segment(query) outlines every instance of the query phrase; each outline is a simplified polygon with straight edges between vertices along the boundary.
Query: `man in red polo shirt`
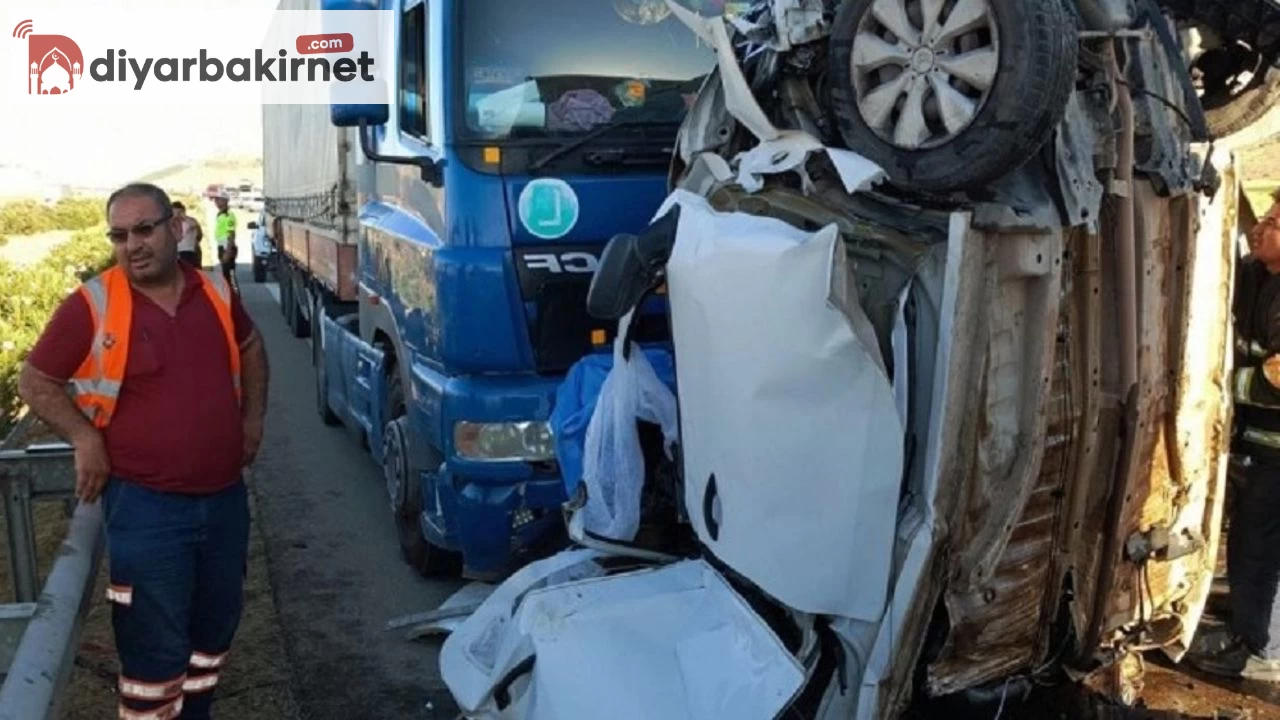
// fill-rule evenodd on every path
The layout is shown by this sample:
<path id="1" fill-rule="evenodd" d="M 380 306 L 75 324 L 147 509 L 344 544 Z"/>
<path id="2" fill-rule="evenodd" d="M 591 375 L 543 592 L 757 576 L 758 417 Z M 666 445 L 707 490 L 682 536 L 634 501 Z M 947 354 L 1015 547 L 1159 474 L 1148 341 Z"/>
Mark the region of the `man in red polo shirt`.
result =
<path id="1" fill-rule="evenodd" d="M 29 408 L 74 446 L 78 497 L 88 503 L 102 496 L 108 546 L 113 625 L 120 662 L 121 718 L 207 718 L 217 680 L 240 619 L 249 530 L 247 492 L 240 473 L 255 457 L 262 437 L 268 373 L 264 343 L 236 296 L 216 272 L 203 272 L 178 261 L 177 241 L 182 230 L 165 193 L 155 186 L 137 183 L 115 192 L 106 204 L 116 267 L 69 296 L 59 307 L 29 357 L 20 378 L 20 392 Z M 85 362 L 127 342 L 127 359 L 117 385 L 111 377 L 84 377 L 111 362 Z"/>

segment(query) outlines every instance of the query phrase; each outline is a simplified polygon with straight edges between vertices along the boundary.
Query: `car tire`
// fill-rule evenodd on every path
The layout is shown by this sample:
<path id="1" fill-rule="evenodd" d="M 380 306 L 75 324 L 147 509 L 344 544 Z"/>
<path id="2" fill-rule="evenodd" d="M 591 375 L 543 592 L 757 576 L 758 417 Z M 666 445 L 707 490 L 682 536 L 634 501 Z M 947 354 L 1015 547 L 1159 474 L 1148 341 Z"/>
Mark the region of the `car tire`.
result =
<path id="1" fill-rule="evenodd" d="M 317 412 L 323 424 L 327 426 L 336 426 L 340 424 L 340 418 L 333 411 L 328 401 L 327 393 L 328 389 L 327 364 L 323 343 L 323 317 L 324 309 L 322 301 L 318 297 L 313 307 L 312 358 L 315 377 Z"/>
<path id="2" fill-rule="evenodd" d="M 1235 95 L 1218 97 L 1207 96 L 1201 98 L 1209 133 L 1215 138 L 1226 138 L 1248 128 L 1264 118 L 1280 101 L 1280 69 L 1269 66 L 1265 73 L 1260 73 L 1243 89 Z"/>
<path id="3" fill-rule="evenodd" d="M 266 269 L 264 259 L 255 254 L 252 259 L 252 276 L 255 283 L 264 283 L 266 280 Z"/>
<path id="4" fill-rule="evenodd" d="M 397 532 L 402 558 L 420 575 L 427 578 L 458 575 L 461 568 L 460 555 L 431 545 L 423 535 L 420 520 L 422 510 L 421 495 L 411 471 L 408 418 L 404 392 L 398 369 L 392 366 L 388 383 L 388 405 L 391 419 L 386 425 L 383 435 L 383 471 Z"/>
<path id="5" fill-rule="evenodd" d="M 895 185 L 924 192 L 947 192 L 984 186 L 1016 169 L 1036 155 L 1062 119 L 1075 76 L 1078 51 L 1076 25 L 1063 0 L 964 0 L 925 32 L 925 22 L 906 13 L 906 0 L 846 0 L 837 12 L 830 38 L 831 102 L 845 145 L 881 166 Z M 886 9 L 901 9 L 902 14 L 882 23 Z M 902 39 L 889 30 L 890 24 L 902 30 Z M 912 24 L 909 28 L 900 24 L 902 17 Z"/>

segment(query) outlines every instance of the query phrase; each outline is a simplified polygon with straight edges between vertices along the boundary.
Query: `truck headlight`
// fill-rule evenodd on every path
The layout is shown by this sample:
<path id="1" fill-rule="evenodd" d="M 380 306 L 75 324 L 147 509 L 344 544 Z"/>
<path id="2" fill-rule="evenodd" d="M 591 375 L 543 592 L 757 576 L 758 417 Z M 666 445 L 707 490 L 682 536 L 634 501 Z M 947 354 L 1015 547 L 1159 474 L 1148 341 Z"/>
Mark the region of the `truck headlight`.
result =
<path id="1" fill-rule="evenodd" d="M 457 455 L 469 460 L 493 462 L 514 461 L 536 462 L 553 460 L 555 456 L 553 434 L 548 423 L 540 421 L 483 423 L 461 421 L 455 425 L 454 442 Z"/>

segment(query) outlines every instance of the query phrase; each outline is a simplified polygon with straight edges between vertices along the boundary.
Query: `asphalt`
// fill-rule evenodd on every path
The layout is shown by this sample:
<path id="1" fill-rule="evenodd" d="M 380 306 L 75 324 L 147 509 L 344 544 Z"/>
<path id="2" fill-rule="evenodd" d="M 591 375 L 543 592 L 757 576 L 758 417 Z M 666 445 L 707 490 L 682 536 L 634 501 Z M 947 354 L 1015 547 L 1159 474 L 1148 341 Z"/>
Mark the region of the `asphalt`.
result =
<path id="1" fill-rule="evenodd" d="M 243 265 L 239 276 L 244 304 L 266 340 L 271 372 L 268 413 L 263 445 L 252 473 L 272 585 L 292 669 L 292 692 L 303 720 L 408 719 L 454 719 L 458 712 L 440 678 L 437 660 L 439 641 L 407 641 L 401 633 L 384 631 L 385 622 L 397 616 L 433 609 L 463 583 L 459 581 L 426 581 L 402 562 L 380 471 L 347 430 L 324 426 L 316 413 L 309 340 L 294 339 L 287 330 L 278 307 L 278 292 L 273 285 L 255 284 Z"/>

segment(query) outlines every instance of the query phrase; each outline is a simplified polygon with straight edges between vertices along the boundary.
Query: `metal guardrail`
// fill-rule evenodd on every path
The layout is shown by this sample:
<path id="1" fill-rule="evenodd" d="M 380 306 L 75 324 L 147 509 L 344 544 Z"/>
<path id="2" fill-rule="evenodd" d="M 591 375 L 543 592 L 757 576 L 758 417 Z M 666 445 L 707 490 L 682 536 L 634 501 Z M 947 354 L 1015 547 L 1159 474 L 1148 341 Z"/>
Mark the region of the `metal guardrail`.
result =
<path id="1" fill-rule="evenodd" d="M 3 495 L 15 603 L 0 606 L 0 669 L 6 674 L 0 692 L 0 720 L 51 720 L 59 716 L 64 689 L 69 680 L 102 557 L 104 537 L 100 503 L 76 506 L 67 536 L 42 590 L 37 594 L 38 575 L 33 508 L 34 501 L 66 500 L 74 494 L 74 460 L 71 448 L 64 444 L 31 446 L 13 450 L 16 441 L 28 433 L 36 421 L 28 415 L 0 447 L 0 485 Z"/>

